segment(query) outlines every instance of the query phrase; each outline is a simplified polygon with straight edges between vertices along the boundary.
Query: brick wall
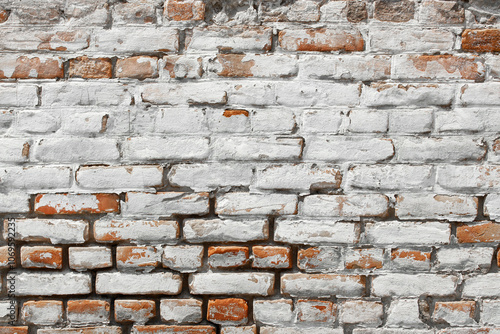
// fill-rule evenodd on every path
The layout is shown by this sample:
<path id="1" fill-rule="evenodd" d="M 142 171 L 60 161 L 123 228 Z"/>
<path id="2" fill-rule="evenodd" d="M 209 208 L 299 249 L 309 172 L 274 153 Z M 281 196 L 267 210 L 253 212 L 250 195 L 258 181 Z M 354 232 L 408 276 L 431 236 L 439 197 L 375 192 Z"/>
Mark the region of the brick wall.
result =
<path id="1" fill-rule="evenodd" d="M 3 222 L 0 246 L 0 334 L 257 334 L 500 334 L 500 36 L 500 3 L 486 0 L 329 0 L 0 0 L 0 217 Z"/>

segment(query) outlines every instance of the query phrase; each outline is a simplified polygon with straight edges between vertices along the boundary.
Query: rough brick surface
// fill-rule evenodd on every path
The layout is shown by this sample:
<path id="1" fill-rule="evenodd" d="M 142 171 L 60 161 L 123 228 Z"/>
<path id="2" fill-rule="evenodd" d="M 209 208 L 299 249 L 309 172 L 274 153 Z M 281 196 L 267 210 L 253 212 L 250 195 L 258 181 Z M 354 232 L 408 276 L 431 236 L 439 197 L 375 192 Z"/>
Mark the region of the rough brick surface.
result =
<path id="1" fill-rule="evenodd" d="M 0 334 L 442 334 L 494 334 L 500 332 L 499 304 L 500 294 L 500 5 L 494 0 L 0 0 Z"/>

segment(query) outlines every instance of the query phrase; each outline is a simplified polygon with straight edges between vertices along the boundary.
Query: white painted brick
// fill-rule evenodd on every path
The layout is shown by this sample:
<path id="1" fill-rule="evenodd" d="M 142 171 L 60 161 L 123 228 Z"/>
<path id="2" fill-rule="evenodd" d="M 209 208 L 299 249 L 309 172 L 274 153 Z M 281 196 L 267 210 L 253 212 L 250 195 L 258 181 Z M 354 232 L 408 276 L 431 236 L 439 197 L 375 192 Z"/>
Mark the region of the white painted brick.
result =
<path id="1" fill-rule="evenodd" d="M 154 132 L 159 133 L 198 133 L 207 131 L 207 126 L 205 119 L 204 111 L 197 108 L 194 109 L 190 108 L 160 108 L 156 113 L 154 123 Z"/>
<path id="2" fill-rule="evenodd" d="M 500 87 L 500 82 L 489 82 L 488 83 L 476 84 L 466 84 L 460 87 L 460 102 L 465 106 L 476 106 L 474 105 L 483 106 L 496 106 L 500 104 L 500 97 L 498 94 Z"/>
<path id="3" fill-rule="evenodd" d="M 173 295 L 179 294 L 181 292 L 182 284 L 182 280 L 179 275 L 165 272 L 145 274 L 138 274 L 115 272 L 105 272 L 107 273 L 98 272 L 96 278 L 96 285 L 95 289 L 97 294 L 111 294 L 134 295 L 156 294 Z"/>
<path id="4" fill-rule="evenodd" d="M 398 247 L 391 250 L 391 260 L 390 265 L 392 269 L 406 271 L 404 270 L 413 271 L 429 271 L 431 266 L 431 252 L 429 248 L 424 248 L 424 250 L 420 250 L 415 248 L 402 248 Z M 448 232 L 448 241 L 449 239 L 449 230 Z"/>
<path id="5" fill-rule="evenodd" d="M 89 45 L 90 38 L 90 34 L 83 30 L 61 29 L 63 30 L 46 28 L 38 29 L 24 29 L 14 28 L 12 29 L 2 29 L 0 36 L 0 50 L 25 51 L 40 51 L 40 49 L 56 51 L 61 49 L 65 51 L 72 52 L 87 49 Z"/>
<path id="6" fill-rule="evenodd" d="M 303 138 L 279 137 L 219 137 L 214 139 L 212 146 L 214 158 L 218 160 L 258 160 L 262 161 L 289 160 L 300 158 L 302 154 Z"/>
<path id="7" fill-rule="evenodd" d="M 292 132 L 296 126 L 296 118 L 292 110 L 291 110 L 287 109 L 272 109 L 274 110 L 262 109 L 256 110 L 252 113 L 251 118 L 251 127 L 253 132 L 260 133 L 279 133 L 288 134 Z"/>
<path id="8" fill-rule="evenodd" d="M 485 63 L 489 70 L 490 77 L 496 79 L 500 78 L 500 57 L 497 55 L 487 55 L 485 59 Z"/>
<path id="9" fill-rule="evenodd" d="M 371 291 L 374 296 L 383 297 L 393 296 L 402 297 L 418 297 L 422 295 L 445 296 L 454 295 L 457 284 L 457 277 L 447 275 L 417 274 L 399 274 L 393 273 L 391 274 L 381 275 L 373 278 Z"/>
<path id="10" fill-rule="evenodd" d="M 448 165 L 438 166 L 437 173 L 437 183 L 444 188 L 456 192 L 475 192 L 495 190 L 500 185 L 500 167 L 493 165 L 482 165 L 478 166 L 472 165 L 464 166 Z"/>
<path id="11" fill-rule="evenodd" d="M 266 51 L 271 49 L 271 43 L 272 29 L 265 27 L 228 27 L 210 26 L 205 28 L 197 28 L 193 29 L 193 33 L 190 41 L 187 47 L 187 52 L 214 51 L 231 51 L 231 53 L 248 52 L 248 51 L 259 52 Z"/>
<path id="12" fill-rule="evenodd" d="M 20 313 L 22 319 L 24 323 L 30 325 L 47 326 L 54 325 L 62 323 L 63 319 L 63 301 L 46 301 L 42 300 L 40 301 L 29 301 L 24 303 Z"/>
<path id="13" fill-rule="evenodd" d="M 59 129 L 60 125 L 60 116 L 56 112 L 52 113 L 46 110 L 41 111 L 41 110 L 32 111 L 26 110 L 17 112 L 17 119 L 16 130 L 21 132 L 32 133 L 54 133 Z"/>
<path id="14" fill-rule="evenodd" d="M 221 110 L 219 109 L 211 109 L 207 111 L 207 120 L 209 129 L 213 133 L 245 133 L 250 131 L 251 122 L 250 121 L 250 116 L 247 110 L 237 109 L 239 111 L 234 113 L 232 109 Z"/>
<path id="15" fill-rule="evenodd" d="M 447 271 L 451 270 L 456 271 L 468 271 L 481 270 L 482 272 L 486 272 L 490 269 L 494 251 L 494 249 L 489 247 L 465 248 L 459 247 L 461 248 L 441 248 L 436 251 L 436 260 L 434 265 L 434 269 L 440 271 Z"/>
<path id="16" fill-rule="evenodd" d="M 77 163 L 84 163 L 116 161 L 120 156 L 116 140 L 104 138 L 47 138 L 38 141 L 34 146 L 34 156 L 36 160 L 43 162 L 62 163 L 60 162 Z"/>
<path id="17" fill-rule="evenodd" d="M 347 1 L 331 1 L 333 2 L 328 2 L 321 6 L 320 10 L 321 14 L 320 21 L 323 22 L 343 22 L 343 23 L 347 22 Z"/>
<path id="18" fill-rule="evenodd" d="M 497 311 L 500 309 L 500 301 L 498 300 L 483 300 L 482 302 L 481 313 L 481 318 L 482 322 L 486 325 L 499 325 L 500 323 L 500 312 Z"/>
<path id="19" fill-rule="evenodd" d="M 359 276 L 355 276 L 331 274 L 302 274 L 297 273 L 293 274 L 281 274 L 281 293 L 287 295 L 294 297 L 298 296 L 309 297 L 325 297 L 336 296 L 340 298 L 347 297 L 359 297 L 364 294 L 365 288 L 364 279 Z"/>
<path id="20" fill-rule="evenodd" d="M 374 83 L 369 86 L 363 86 L 362 97 L 361 95 L 362 105 L 373 107 L 390 106 L 408 106 L 425 107 L 434 105 L 439 106 L 449 105 L 453 100 L 455 92 L 455 86 L 446 84 L 410 84 Z"/>
<path id="21" fill-rule="evenodd" d="M 208 294 L 211 295 L 215 294 L 220 295 L 254 295 L 267 296 L 273 294 L 275 274 L 265 273 L 239 272 L 241 273 L 208 273 L 190 274 L 189 281 L 189 285 L 190 293 L 196 295 L 200 294 L 204 295 Z"/>
<path id="22" fill-rule="evenodd" d="M 203 58 L 199 56 L 177 55 L 171 55 L 163 58 L 162 66 L 164 63 L 163 72 L 163 78 L 180 79 L 197 79 L 201 78 L 204 72 L 203 67 Z"/>
<path id="23" fill-rule="evenodd" d="M 344 115 L 347 114 L 347 110 L 331 110 L 316 109 L 312 110 L 305 110 L 302 115 L 302 123 L 301 130 L 307 133 L 337 133 L 341 128 L 342 123 L 345 117 Z"/>
<path id="24" fill-rule="evenodd" d="M 404 194 L 398 196 L 396 202 L 396 216 L 400 219 L 404 220 L 421 219 L 445 219 L 455 221 L 471 222 L 477 217 L 478 203 L 477 198 L 469 196 L 420 194 Z"/>
<path id="25" fill-rule="evenodd" d="M 500 283 L 500 274 L 496 273 L 489 273 L 484 275 L 465 278 L 465 282 L 463 286 L 462 297 L 465 298 L 492 297 L 490 298 L 500 297 L 500 291 L 498 287 Z"/>
<path id="26" fill-rule="evenodd" d="M 199 82 L 189 84 L 191 85 L 170 83 L 157 83 L 145 85 L 140 88 L 141 97 L 143 102 L 155 105 L 181 105 L 204 104 L 225 104 L 227 101 L 227 93 L 228 87 L 224 84 L 213 85 L 211 82 Z"/>
<path id="27" fill-rule="evenodd" d="M 357 241 L 356 225 L 353 223 L 336 222 L 331 220 L 311 219 L 293 219 L 279 218 L 276 222 L 274 239 L 277 241 L 293 244 L 311 244 L 336 243 L 353 243 Z"/>
<path id="28" fill-rule="evenodd" d="M 0 158 L 2 162 L 24 162 L 29 159 L 29 155 L 31 143 L 31 140 L 26 139 L 10 138 L 0 138 Z"/>
<path id="29" fill-rule="evenodd" d="M 357 133 L 380 133 L 387 132 L 388 128 L 388 112 L 383 110 L 373 110 L 359 109 L 355 109 L 350 111 L 349 116 L 350 124 L 348 128 L 350 132 Z"/>
<path id="30" fill-rule="evenodd" d="M 216 163 L 208 164 L 179 164 L 173 165 L 168 174 L 169 183 L 173 186 L 185 187 L 189 187 L 195 191 L 211 191 L 219 187 L 232 186 L 249 186 L 253 175 L 251 166 L 246 164 Z"/>
<path id="31" fill-rule="evenodd" d="M 341 247 L 331 246 L 319 246 L 298 250 L 298 261 L 297 265 L 300 270 L 310 273 L 328 273 L 340 269 L 344 269 L 344 258 Z M 322 233 L 320 229 L 318 233 Z M 337 222 L 336 224 L 342 224 Z"/>
<path id="32" fill-rule="evenodd" d="M 223 215 L 251 215 L 290 214 L 296 214 L 297 212 L 298 199 L 296 195 L 282 194 L 255 194 L 239 192 L 234 192 L 219 196 L 216 200 L 216 214 Z"/>
<path id="33" fill-rule="evenodd" d="M 490 217 L 490 219 L 497 221 L 500 221 L 500 195 L 496 194 L 488 194 L 486 198 L 484 205 L 484 213 Z"/>
<path id="34" fill-rule="evenodd" d="M 202 301 L 197 299 L 162 299 L 160 303 L 160 312 L 162 320 L 166 322 L 183 323 L 198 323 L 202 321 Z"/>
<path id="35" fill-rule="evenodd" d="M 198 271 L 203 265 L 203 246 L 187 246 L 183 245 L 181 246 L 165 246 L 163 249 L 162 262 L 164 267 L 183 273 L 189 273 Z"/>
<path id="36" fill-rule="evenodd" d="M 358 220 L 362 217 L 386 217 L 389 206 L 389 200 L 385 195 L 377 194 L 355 194 L 351 195 L 314 195 L 306 196 L 302 204 L 302 214 L 312 217 L 338 217 L 342 219 L 353 220 Z"/>
<path id="37" fill-rule="evenodd" d="M 140 271 L 148 273 L 160 265 L 163 250 L 160 247 L 152 246 L 116 246 L 116 268 L 121 271 L 126 272 Z"/>
<path id="38" fill-rule="evenodd" d="M 262 81 L 253 82 L 243 81 L 239 81 L 233 85 L 228 94 L 227 102 L 229 105 L 258 106 L 267 107 L 276 105 L 276 95 L 274 83 Z"/>
<path id="39" fill-rule="evenodd" d="M 392 329 L 382 328 L 368 329 L 356 328 L 353 330 L 353 334 L 434 334 L 436 333 L 434 329 L 428 329 L 430 330 L 424 329 Z M 456 328 L 452 329 L 455 330 Z"/>
<path id="40" fill-rule="evenodd" d="M 62 118 L 61 130 L 66 134 L 85 135 L 102 133 L 107 129 L 102 125 L 109 116 L 106 112 L 80 112 L 78 113 L 74 113 L 70 115 L 64 114 Z"/>
<path id="41" fill-rule="evenodd" d="M 250 326 L 232 326 L 222 327 L 221 330 L 221 334 L 257 334 L 257 327 L 254 325 Z"/>
<path id="42" fill-rule="evenodd" d="M 207 214 L 209 209 L 209 202 L 208 193 L 197 193 L 193 194 L 180 192 L 160 192 L 152 194 L 148 193 L 138 193 L 132 192 L 127 194 L 126 201 L 122 207 L 122 212 L 124 215 L 135 216 L 170 216 L 176 214 L 198 214 L 200 215 Z"/>
<path id="43" fill-rule="evenodd" d="M 15 118 L 15 114 L 13 111 L 9 110 L 0 110 L 0 134 L 3 134 L 8 131 L 10 127 L 14 125 Z"/>
<path id="44" fill-rule="evenodd" d="M 216 56 L 205 60 L 206 64 L 206 71 L 212 76 L 235 77 L 278 78 L 290 77 L 297 75 L 298 70 L 297 65 L 297 56 L 292 55 L 274 54 L 247 54 L 242 55 L 236 54 L 220 54 Z"/>
<path id="45" fill-rule="evenodd" d="M 328 83 L 322 82 L 289 81 L 291 82 L 280 82 L 275 84 L 276 102 L 280 105 L 291 107 L 320 107 L 343 106 L 349 106 L 358 105 L 360 100 L 360 86 L 356 84 Z"/>
<path id="46" fill-rule="evenodd" d="M 146 190 L 162 184 L 163 174 L 163 168 L 160 166 L 113 166 L 109 167 L 97 166 L 91 166 L 87 167 L 83 166 L 78 169 L 76 175 L 76 179 L 80 187 L 90 189 L 96 189 L 101 190 L 106 189 L 115 192 L 135 190 Z"/>
<path id="47" fill-rule="evenodd" d="M 184 227 L 183 234 L 186 241 L 190 243 L 211 242 L 244 242 L 262 240 L 267 239 L 269 235 L 268 224 L 267 220 L 250 220 L 240 221 L 225 219 L 189 219 L 184 221 Z"/>
<path id="48" fill-rule="evenodd" d="M 338 162 L 377 162 L 390 159 L 394 154 L 394 147 L 391 139 L 379 138 L 348 137 L 340 136 L 319 136 L 317 137 L 306 138 L 306 142 L 305 159 Z"/>
<path id="49" fill-rule="evenodd" d="M 100 300 L 69 300 L 66 307 L 67 315 L 67 319 L 70 325 L 76 327 L 98 325 L 104 325 L 109 323 L 110 313 L 110 306 L 109 302 Z"/>
<path id="50" fill-rule="evenodd" d="M 399 244 L 404 245 L 423 245 L 448 244 L 450 240 L 451 229 L 449 224 L 438 222 L 413 222 L 391 221 L 379 222 L 367 223 L 365 229 L 365 242 L 369 244 L 382 244 L 395 245 Z M 417 234 L 420 238 L 414 238 Z"/>
<path id="51" fill-rule="evenodd" d="M 138 299 L 117 299 L 114 304 L 115 308 L 115 320 L 118 322 L 132 322 L 138 325 L 142 325 L 144 324 L 156 316 L 156 303 L 152 300 Z"/>
<path id="52" fill-rule="evenodd" d="M 10 321 L 15 321 L 17 320 L 18 312 L 18 308 L 17 301 L 13 300 L 12 301 L 8 300 L 3 300 L 1 301 L 0 302 L 0 323 L 6 323 Z"/>
<path id="53" fill-rule="evenodd" d="M 432 166 L 400 165 L 357 165 L 350 168 L 348 172 L 348 181 L 349 186 L 355 189 L 384 190 L 390 190 L 397 191 L 403 189 L 406 191 L 417 190 L 431 190 L 434 184 L 434 176 Z"/>
<path id="54" fill-rule="evenodd" d="M 130 161 L 167 160 L 204 159 L 208 157 L 209 149 L 209 143 L 208 138 L 202 137 L 172 137 L 168 138 L 142 137 L 130 137 L 123 144 L 123 159 Z"/>
<path id="55" fill-rule="evenodd" d="M 0 193 L 0 212 L 5 213 L 28 213 L 30 210 L 29 202 L 30 198 L 29 194 L 22 192 L 9 192 L 5 193 Z"/>
<path id="56" fill-rule="evenodd" d="M 341 172 L 336 165 L 322 164 L 316 164 L 302 163 L 300 164 L 290 164 L 270 165 L 257 168 L 256 179 L 254 186 L 259 189 L 284 189 L 297 190 L 303 192 L 308 192 L 317 189 L 336 189 L 340 187 L 342 179 Z"/>
<path id="57" fill-rule="evenodd" d="M 419 315 L 420 315 L 419 308 L 418 299 L 398 299 L 392 301 L 389 308 L 388 313 L 386 324 L 387 327 L 406 328 L 422 328 L 426 325 L 420 320 Z"/>
<path id="58" fill-rule="evenodd" d="M 16 275 L 16 295 L 23 296 L 43 296 L 66 295 L 80 295 L 92 293 L 91 278 L 90 274 L 75 273 L 71 272 L 67 273 L 50 273 L 29 271 Z"/>
<path id="59" fill-rule="evenodd" d="M 341 304 L 340 323 L 347 324 L 357 324 L 363 327 L 377 327 L 382 324 L 383 310 L 383 306 L 381 302 L 365 301 L 361 300 L 357 301 L 352 300 L 350 301 L 346 301 Z"/>
<path id="60" fill-rule="evenodd" d="M 343 334 L 343 328 L 319 327 L 312 327 L 308 328 L 300 327 L 278 327 L 264 326 L 259 329 L 261 334 Z"/>
<path id="61" fill-rule="evenodd" d="M 124 27 L 116 28 L 110 29 L 100 29 L 95 31 L 96 39 L 94 47 L 96 51 L 106 53 L 120 53 L 124 52 L 129 53 L 140 53 L 178 51 L 178 30 L 168 27 L 142 27 L 138 30 L 137 27 Z M 143 43 L 146 39 L 149 43 Z"/>
<path id="62" fill-rule="evenodd" d="M 85 334 L 122 334 L 122 329 L 117 326 L 97 326 L 95 327 L 85 327 Z M 61 329 L 53 328 L 46 329 L 39 329 L 36 331 L 40 334 L 81 334 L 83 329 L 77 328 L 65 328 Z"/>
<path id="63" fill-rule="evenodd" d="M 37 86 L 33 85 L 0 84 L 0 107 L 32 107 L 38 105 Z M 0 43 L 0 49 L 1 47 L 1 42 Z"/>
<path id="64" fill-rule="evenodd" d="M 42 106 L 46 107 L 73 106 L 123 106 L 130 105 L 132 96 L 128 91 L 128 87 L 124 85 L 115 83 L 106 83 L 106 84 L 91 82 L 58 82 L 56 83 L 48 83 L 42 86 Z"/>
<path id="65" fill-rule="evenodd" d="M 83 243 L 88 240 L 88 230 L 89 226 L 87 221 L 81 220 L 57 219 L 29 219 L 15 219 L 15 239 L 19 241 L 49 242 L 53 244 L 78 244 Z M 8 221 L 4 220 L 4 238 L 7 238 L 6 230 L 7 232 Z"/>
<path id="66" fill-rule="evenodd" d="M 463 137 L 459 138 L 448 137 L 432 138 L 424 138 L 402 138 L 395 141 L 397 155 L 396 156 L 398 162 L 414 162 L 418 163 L 427 162 L 449 162 L 478 161 L 484 158 L 486 151 L 486 145 L 479 139 Z"/>
<path id="67" fill-rule="evenodd" d="M 69 188 L 71 184 L 71 177 L 72 175 L 71 168 L 67 167 L 49 166 L 33 166 L 31 167 L 8 167 L 0 168 L 0 188 L 4 187 L 10 189 L 36 190 L 59 189 Z"/>
<path id="68" fill-rule="evenodd" d="M 444 324 L 448 326 L 474 326 L 478 323 L 474 320 L 475 302 L 473 301 L 458 301 L 456 302 L 437 302 L 432 316 L 432 320 L 436 323 L 440 323 Z"/>
<path id="69" fill-rule="evenodd" d="M 471 132 L 489 131 L 494 132 L 500 127 L 500 114 L 497 110 L 488 108 L 457 108 L 452 111 L 448 110 L 442 110 L 436 112 L 435 123 L 435 127 L 437 131 L 444 133 Z"/>
<path id="70" fill-rule="evenodd" d="M 254 300 L 253 307 L 253 316 L 255 321 L 259 324 L 263 325 L 267 325 L 282 326 L 287 324 L 291 324 L 294 318 L 294 314 L 292 310 L 293 305 L 293 301 L 290 299 L 279 299 L 277 300 Z"/>
<path id="71" fill-rule="evenodd" d="M 112 254 L 111 249 L 107 247 L 91 246 L 85 247 L 70 247 L 68 251 L 69 253 L 69 267 L 74 270 L 79 271 L 91 270 L 111 267 L 113 265 Z"/>
<path id="72" fill-rule="evenodd" d="M 370 45 L 372 51 L 401 52 L 425 52 L 430 53 L 438 51 L 452 51 L 454 45 L 455 37 L 453 33 L 444 29 L 434 28 L 430 28 L 416 29 L 411 27 L 403 28 L 396 28 L 392 27 L 374 27 L 370 29 L 371 40 Z"/>
<path id="73" fill-rule="evenodd" d="M 392 110 L 389 114 L 389 132 L 394 133 L 403 133 L 401 134 L 410 133 L 410 134 L 417 133 L 429 133 L 433 128 L 433 113 L 432 109 L 413 109 L 409 110 Z"/>
<path id="74" fill-rule="evenodd" d="M 179 227 L 177 221 L 159 220 L 128 220 L 123 219 L 119 220 L 101 219 L 94 222 L 94 237 L 97 242 L 109 243 L 114 242 L 130 242 L 136 244 L 152 244 L 171 243 L 176 241 L 179 235 Z"/>

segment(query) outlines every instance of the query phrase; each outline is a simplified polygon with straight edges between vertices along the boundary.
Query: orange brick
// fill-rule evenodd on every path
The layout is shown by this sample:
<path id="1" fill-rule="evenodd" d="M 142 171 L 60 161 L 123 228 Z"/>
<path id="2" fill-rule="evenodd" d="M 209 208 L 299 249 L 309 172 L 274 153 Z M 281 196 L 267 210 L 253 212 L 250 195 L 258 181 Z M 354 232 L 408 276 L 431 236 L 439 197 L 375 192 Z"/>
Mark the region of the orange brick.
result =
<path id="1" fill-rule="evenodd" d="M 156 316 L 156 305 L 154 301 L 150 300 L 115 300 L 115 320 L 118 322 L 135 322 L 144 323 Z"/>
<path id="2" fill-rule="evenodd" d="M 142 56 L 134 56 L 136 57 L 131 57 L 117 60 L 115 72 L 115 77 L 120 78 L 126 78 L 137 79 L 142 80 L 148 78 L 158 78 L 158 60 L 156 57 Z"/>
<path id="3" fill-rule="evenodd" d="M 155 247 L 149 246 L 119 246 L 116 250 L 116 264 L 119 269 L 126 268 L 154 268 L 158 266 L 160 262 L 161 258 L 161 253 L 159 253 Z"/>
<path id="4" fill-rule="evenodd" d="M 156 325 L 152 325 L 148 326 L 134 326 L 134 333 L 141 334 L 201 334 L 216 334 L 215 327 L 209 326 L 178 326 Z"/>
<path id="5" fill-rule="evenodd" d="M 69 300 L 67 303 L 67 317 L 71 325 L 80 326 L 80 325 L 95 324 L 99 323 L 104 324 L 109 323 L 110 311 L 110 306 L 109 302 L 101 300 Z"/>
<path id="6" fill-rule="evenodd" d="M 471 29 L 466 29 L 462 34 L 462 49 L 466 51 L 485 52 L 496 52 L 500 51 L 500 29 L 479 29 L 475 30 Z"/>
<path id="7" fill-rule="evenodd" d="M 119 196 L 115 194 L 38 194 L 35 199 L 35 212 L 41 214 L 45 214 L 49 215 L 54 214 L 71 214 L 94 213 L 102 213 L 119 212 Z"/>
<path id="8" fill-rule="evenodd" d="M 500 241 L 500 223 L 486 222 L 486 223 L 470 225 L 464 224 L 457 226 L 457 238 L 459 243 L 467 243 L 490 242 L 496 242 Z"/>
<path id="9" fill-rule="evenodd" d="M 12 249 L 11 252 L 10 256 L 9 254 L 9 246 L 4 246 L 0 247 L 0 269 L 7 268 L 9 268 L 10 267 L 9 260 L 12 260 L 12 263 L 15 264 L 15 253 Z"/>
<path id="10" fill-rule="evenodd" d="M 112 74 L 112 64 L 110 58 L 89 58 L 86 56 L 81 56 L 83 57 L 78 57 L 69 61 L 69 77 L 83 78 L 88 79 L 94 79 L 111 78 Z"/>
<path id="11" fill-rule="evenodd" d="M 213 322 L 217 324 L 230 325 L 238 325 L 247 323 L 248 317 L 248 306 L 246 301 L 242 299 L 236 298 L 229 298 L 225 299 L 213 299 L 209 300 L 208 305 L 207 316 L 207 320 Z"/>
<path id="12" fill-rule="evenodd" d="M 62 78 L 64 77 L 63 64 L 62 60 L 59 58 L 36 57 L 22 56 L 16 59 L 8 58 L 2 60 L 0 66 L 0 79 L 28 79 L 32 78 L 43 79 L 51 79 Z"/>
<path id="13" fill-rule="evenodd" d="M 296 304 L 297 316 L 297 321 L 301 323 L 323 323 L 334 324 L 337 312 L 337 305 L 330 301 L 314 300 L 309 300 L 299 299 Z"/>
<path id="14" fill-rule="evenodd" d="M 205 9 L 205 5 L 203 1 L 191 0 L 168 0 L 165 9 L 164 15 L 171 20 L 178 21 L 204 20 Z"/>
<path id="15" fill-rule="evenodd" d="M 497 264 L 500 268 L 500 251 L 497 251 Z"/>
<path id="16" fill-rule="evenodd" d="M 252 69 L 253 65 L 254 67 L 255 62 L 251 60 L 249 61 L 242 61 L 247 56 L 243 54 L 218 54 L 217 57 L 218 61 L 222 66 L 222 70 L 217 72 L 218 75 L 224 77 L 253 77 Z"/>
<path id="17" fill-rule="evenodd" d="M 364 41 L 362 36 L 358 30 L 343 30 L 323 28 L 316 28 L 314 29 L 307 29 L 285 30 L 279 32 L 279 45 L 284 49 L 290 51 L 319 51 L 323 52 L 338 51 L 364 51 Z"/>
<path id="18" fill-rule="evenodd" d="M 9 12 L 6 10 L 0 9 L 0 23 L 4 23 L 9 17 Z M 15 327 L 10 327 L 13 328 Z"/>
<path id="19" fill-rule="evenodd" d="M 474 317 L 476 306 L 474 301 L 455 301 L 453 302 L 436 302 L 433 314 L 433 320 L 436 322 L 444 322 L 452 326 L 475 325 Z"/>
<path id="20" fill-rule="evenodd" d="M 382 268 L 383 264 L 383 250 L 371 249 L 352 249 L 347 256 L 345 264 L 345 269 L 378 269 Z"/>
<path id="21" fill-rule="evenodd" d="M 263 246 L 252 246 L 252 252 L 254 257 L 252 267 L 257 268 L 277 268 L 286 269 L 291 268 L 292 264 L 291 259 L 291 247 Z"/>
<path id="22" fill-rule="evenodd" d="M 213 246 L 208 248 L 208 262 L 211 268 L 233 268 L 243 266 L 248 263 L 249 256 L 249 252 L 248 247 L 232 246 Z"/>
<path id="23" fill-rule="evenodd" d="M 19 326 L 15 327 L 0 327 L 0 334 L 28 334 L 28 327 L 26 326 Z"/>
<path id="24" fill-rule="evenodd" d="M 311 272 L 320 271 L 330 271 L 334 268 L 339 268 L 344 266 L 341 253 L 340 248 L 332 246 L 321 246 L 319 247 L 312 247 L 304 249 L 299 249 L 297 256 L 299 269 Z"/>
<path id="25" fill-rule="evenodd" d="M 47 246 L 36 246 L 32 247 L 24 246 L 21 249 L 21 263 L 24 268 L 34 268 L 57 269 L 62 269 L 62 248 Z"/>

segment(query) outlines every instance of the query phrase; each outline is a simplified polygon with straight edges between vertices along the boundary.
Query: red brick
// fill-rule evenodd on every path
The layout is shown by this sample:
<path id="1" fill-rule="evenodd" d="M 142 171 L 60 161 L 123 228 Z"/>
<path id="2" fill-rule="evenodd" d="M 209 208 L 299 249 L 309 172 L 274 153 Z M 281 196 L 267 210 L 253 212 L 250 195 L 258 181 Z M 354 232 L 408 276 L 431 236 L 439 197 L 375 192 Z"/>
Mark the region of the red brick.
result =
<path id="1" fill-rule="evenodd" d="M 215 327 L 209 326 L 177 326 L 155 325 L 149 326 L 134 326 L 131 333 L 136 334 L 216 334 Z"/>
<path id="2" fill-rule="evenodd" d="M 28 334 L 28 327 L 26 326 L 18 326 L 14 327 L 0 327 L 0 334 Z"/>
<path id="3" fill-rule="evenodd" d="M 21 56 L 14 60 L 11 57 L 1 58 L 0 63 L 0 79 L 28 79 L 32 78 L 41 79 L 49 79 L 64 78 L 63 63 L 60 58 L 35 57 L 25 56 Z"/>
<path id="4" fill-rule="evenodd" d="M 415 2 L 407 0 L 395 1 L 379 0 L 375 2 L 375 8 L 374 17 L 378 20 L 382 21 L 399 22 L 406 22 L 414 18 L 415 10 Z"/>
<path id="5" fill-rule="evenodd" d="M 212 246 L 208 248 L 208 261 L 211 268 L 234 268 L 238 267 L 243 266 L 248 263 L 249 256 L 249 252 L 248 247 L 232 246 Z"/>
<path id="6" fill-rule="evenodd" d="M 364 51 L 364 41 L 362 36 L 358 30 L 345 30 L 321 28 L 317 28 L 315 29 L 284 30 L 279 32 L 279 43 L 280 47 L 288 51 L 320 51 L 324 52 L 337 51 Z"/>
<path id="7" fill-rule="evenodd" d="M 95 323 L 109 323 L 109 318 L 110 306 L 109 302 L 102 300 L 69 300 L 67 303 L 67 317 L 72 325 L 83 325 Z"/>
<path id="8" fill-rule="evenodd" d="M 291 268 L 292 264 L 291 257 L 291 247 L 263 246 L 253 246 L 252 251 L 254 259 L 253 260 L 252 267 L 257 268 L 274 268 L 287 269 Z"/>
<path id="9" fill-rule="evenodd" d="M 198 21 L 204 19 L 205 9 L 205 5 L 203 1 L 191 0 L 168 0 L 165 9 L 164 14 L 168 19 L 176 21 L 192 21 L 190 20 Z"/>
<path id="10" fill-rule="evenodd" d="M 36 246 L 32 247 L 26 246 L 21 247 L 21 263 L 24 268 L 34 268 L 57 269 L 62 269 L 62 248 L 47 246 Z"/>
<path id="11" fill-rule="evenodd" d="M 120 200 L 118 195 L 114 194 L 38 194 L 35 199 L 35 212 L 41 214 L 45 214 L 49 215 L 54 214 L 71 214 L 94 213 L 103 213 L 118 212 Z"/>
<path id="12" fill-rule="evenodd" d="M 436 302 L 433 314 L 433 321 L 440 323 L 444 322 L 452 326 L 473 325 L 477 323 L 473 320 L 475 314 L 476 306 L 474 301 L 456 301 L 452 302 Z"/>
<path id="13" fill-rule="evenodd" d="M 161 258 L 161 254 L 158 254 L 156 247 L 146 246 L 119 246 L 116 250 L 116 264 L 119 269 L 126 268 L 153 268 L 158 266 L 160 262 Z"/>
<path id="14" fill-rule="evenodd" d="M 150 300 L 115 300 L 115 306 L 114 310 L 115 316 L 115 320 L 118 322 L 125 322 L 123 323 L 135 322 L 144 323 L 156 316 L 156 305 L 154 301 Z"/>
<path id="15" fill-rule="evenodd" d="M 466 51 L 485 52 L 496 52 L 500 51 L 500 29 L 466 29 L 462 34 L 462 49 Z"/>
<path id="16" fill-rule="evenodd" d="M 78 57 L 69 61 L 69 77 L 83 78 L 88 79 L 96 79 L 111 78 L 112 74 L 112 64 L 110 58 L 89 58 L 86 56 L 81 56 L 83 57 Z"/>
<path id="17" fill-rule="evenodd" d="M 459 243 L 467 243 L 490 242 L 496 242 L 500 241 L 500 223 L 486 222 L 486 223 L 466 225 L 466 224 L 459 225 L 457 228 L 457 238 Z"/>
<path id="18" fill-rule="evenodd" d="M 9 268 L 10 267 L 9 262 L 9 246 L 4 246 L 0 247 L 0 269 L 7 268 Z M 11 258 L 15 264 L 15 254 L 13 249 L 10 254 L 13 255 Z"/>
<path id="19" fill-rule="evenodd" d="M 6 22 L 9 17 L 9 11 L 1 9 L 0 10 L 0 23 L 2 23 Z M 12 328 L 14 328 L 13 326 Z"/>
<path id="20" fill-rule="evenodd" d="M 346 260 L 345 267 L 347 269 L 381 269 L 383 265 L 383 253 L 382 251 L 378 253 L 376 249 L 352 249 Z"/>
<path id="21" fill-rule="evenodd" d="M 246 301 L 242 299 L 236 298 L 229 298 L 225 299 L 215 299 L 209 300 L 208 305 L 207 316 L 207 320 L 213 322 L 217 324 L 229 325 L 231 324 L 236 325 L 243 324 L 247 323 L 248 319 L 248 305 Z"/>
<path id="22" fill-rule="evenodd" d="M 314 300 L 309 300 L 299 299 L 296 304 L 297 314 L 297 321 L 300 323 L 323 323 L 334 324 L 337 313 L 337 305 L 330 301 Z"/>
<path id="23" fill-rule="evenodd" d="M 148 78 L 158 78 L 158 60 L 156 57 L 142 56 L 134 56 L 136 57 L 131 57 L 117 60 L 116 65 L 115 73 L 115 77 L 120 78 L 124 78 L 137 79 L 142 80 Z"/>

